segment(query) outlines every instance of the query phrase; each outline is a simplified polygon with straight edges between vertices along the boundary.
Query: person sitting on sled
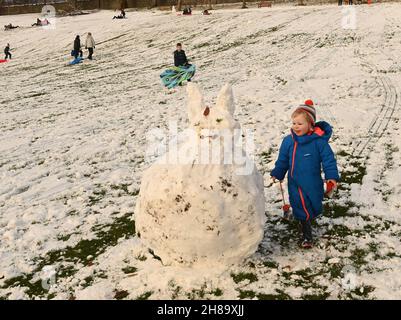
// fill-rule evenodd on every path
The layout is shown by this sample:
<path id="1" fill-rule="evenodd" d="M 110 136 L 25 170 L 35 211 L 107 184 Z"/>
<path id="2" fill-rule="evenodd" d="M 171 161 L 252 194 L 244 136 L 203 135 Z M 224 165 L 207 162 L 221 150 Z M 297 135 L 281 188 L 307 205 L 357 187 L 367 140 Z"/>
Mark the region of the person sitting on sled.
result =
<path id="1" fill-rule="evenodd" d="M 316 123 L 316 111 L 312 100 L 306 100 L 304 104 L 299 106 L 292 114 L 292 123 L 291 134 L 286 136 L 283 140 L 279 151 L 279 155 L 271 174 L 273 181 L 277 180 L 282 181 L 288 171 L 288 189 L 290 202 L 292 209 L 294 218 L 300 221 L 302 229 L 302 238 L 301 247 L 307 249 L 312 247 L 313 241 L 311 223 L 312 220 L 322 213 L 323 208 L 322 203 L 324 195 L 324 184 L 321 175 L 321 166 L 323 169 L 327 185 L 336 188 L 339 177 L 336 160 L 333 152 L 329 144 L 329 140 L 332 134 L 332 128 L 327 122 L 321 121 Z"/>
<path id="2" fill-rule="evenodd" d="M 121 9 L 121 13 L 117 16 L 114 16 L 113 19 L 125 19 L 126 14 L 124 10 L 125 9 Z"/>
<path id="3" fill-rule="evenodd" d="M 192 13 L 192 9 L 190 7 L 186 7 L 186 9 L 185 7 L 182 14 L 185 15 L 191 15 Z"/>
<path id="4" fill-rule="evenodd" d="M 5 31 L 7 30 L 16 29 L 14 28 L 19 28 L 19 26 L 13 26 L 11 22 L 10 24 L 6 25 L 4 25 L 4 29 Z"/>
<path id="5" fill-rule="evenodd" d="M 176 67 L 185 66 L 190 66 L 190 65 L 186 56 L 185 52 L 182 48 L 182 44 L 177 42 L 176 49 L 174 52 L 174 64 Z"/>
<path id="6" fill-rule="evenodd" d="M 191 66 L 191 64 L 189 64 L 184 50 L 182 50 L 182 44 L 177 42 L 176 49 L 174 52 L 174 65 L 177 67 L 184 67 L 186 68 Z M 188 82 L 191 82 L 191 79 L 188 79 Z"/>
<path id="7" fill-rule="evenodd" d="M 42 26 L 42 22 L 38 17 L 36 23 L 32 24 L 32 26 Z"/>

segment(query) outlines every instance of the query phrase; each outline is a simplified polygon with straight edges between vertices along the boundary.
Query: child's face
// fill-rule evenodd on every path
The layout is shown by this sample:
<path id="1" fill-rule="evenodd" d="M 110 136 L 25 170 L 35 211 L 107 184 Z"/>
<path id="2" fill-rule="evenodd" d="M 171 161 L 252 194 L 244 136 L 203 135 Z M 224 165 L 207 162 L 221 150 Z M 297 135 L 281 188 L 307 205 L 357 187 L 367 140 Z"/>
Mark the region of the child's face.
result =
<path id="1" fill-rule="evenodd" d="M 309 132 L 311 128 L 311 127 L 307 120 L 306 120 L 304 115 L 300 114 L 299 115 L 295 115 L 292 119 L 292 129 L 297 136 L 301 136 Z"/>
<path id="2" fill-rule="evenodd" d="M 175 47 L 177 48 L 177 51 L 181 51 L 182 47 L 180 46 Z"/>

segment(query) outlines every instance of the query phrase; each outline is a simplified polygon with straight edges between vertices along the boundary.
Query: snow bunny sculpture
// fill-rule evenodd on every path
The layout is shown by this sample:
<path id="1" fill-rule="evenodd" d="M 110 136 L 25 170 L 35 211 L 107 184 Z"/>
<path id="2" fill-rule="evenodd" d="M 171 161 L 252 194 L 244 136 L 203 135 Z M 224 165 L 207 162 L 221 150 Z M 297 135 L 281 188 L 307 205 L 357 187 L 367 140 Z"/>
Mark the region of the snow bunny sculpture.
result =
<path id="1" fill-rule="evenodd" d="M 140 237 L 166 265 L 175 264 L 193 265 L 203 263 L 222 264 L 226 265 L 238 263 L 255 252 L 263 236 L 263 228 L 265 221 L 264 207 L 265 205 L 263 179 L 255 165 L 246 155 L 242 147 L 240 147 L 242 157 L 250 168 L 244 171 L 244 164 L 236 164 L 234 159 L 217 162 L 211 160 L 206 151 L 217 154 L 220 158 L 232 154 L 236 144 L 233 139 L 240 126 L 234 119 L 234 102 L 231 86 L 227 84 L 221 90 L 214 108 L 205 107 L 200 90 L 196 84 L 189 83 L 187 90 L 189 98 L 188 111 L 191 135 L 186 135 L 186 140 L 175 150 L 170 150 L 154 164 L 144 172 L 135 215 L 136 227 Z M 224 141 L 223 145 L 215 142 Z"/>

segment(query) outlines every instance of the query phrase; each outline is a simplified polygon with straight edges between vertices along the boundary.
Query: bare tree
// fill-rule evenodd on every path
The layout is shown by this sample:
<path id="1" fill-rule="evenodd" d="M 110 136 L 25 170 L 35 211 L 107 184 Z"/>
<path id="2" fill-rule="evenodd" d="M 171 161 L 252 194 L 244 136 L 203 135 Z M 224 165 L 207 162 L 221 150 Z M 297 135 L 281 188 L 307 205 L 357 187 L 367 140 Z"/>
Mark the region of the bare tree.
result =
<path id="1" fill-rule="evenodd" d="M 182 4 L 182 0 L 178 0 L 177 2 L 177 6 L 176 10 L 179 11 L 181 11 Z"/>

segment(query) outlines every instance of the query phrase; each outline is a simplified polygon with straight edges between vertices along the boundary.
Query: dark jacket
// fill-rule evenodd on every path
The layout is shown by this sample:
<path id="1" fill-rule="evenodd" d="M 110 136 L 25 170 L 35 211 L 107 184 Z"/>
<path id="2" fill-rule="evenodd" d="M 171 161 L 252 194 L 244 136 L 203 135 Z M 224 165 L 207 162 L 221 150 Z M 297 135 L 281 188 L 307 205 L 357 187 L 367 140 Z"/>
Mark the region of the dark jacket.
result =
<path id="1" fill-rule="evenodd" d="M 11 48 L 7 45 L 4 50 L 4 52 L 5 54 L 9 53 L 10 49 Z"/>
<path id="2" fill-rule="evenodd" d="M 271 175 L 275 177 L 279 180 L 283 180 L 288 170 L 288 189 L 290 202 L 295 218 L 299 220 L 308 220 L 314 218 L 322 213 L 322 203 L 324 195 L 323 182 L 321 175 L 322 166 L 326 181 L 332 179 L 339 180 L 339 175 L 334 154 L 328 142 L 332 134 L 332 127 L 327 123 L 322 121 L 316 123 L 315 129 L 313 133 L 308 135 L 298 136 L 293 133 L 285 137 L 280 147 L 279 156 Z"/>
<path id="3" fill-rule="evenodd" d="M 80 49 L 81 51 L 81 46 L 80 39 L 79 37 L 76 37 L 74 41 L 74 50 L 78 52 Z"/>
<path id="4" fill-rule="evenodd" d="M 175 51 L 174 52 L 174 64 L 176 67 L 180 66 L 184 66 L 188 64 L 188 61 L 184 50 L 179 51 L 177 50 Z"/>

